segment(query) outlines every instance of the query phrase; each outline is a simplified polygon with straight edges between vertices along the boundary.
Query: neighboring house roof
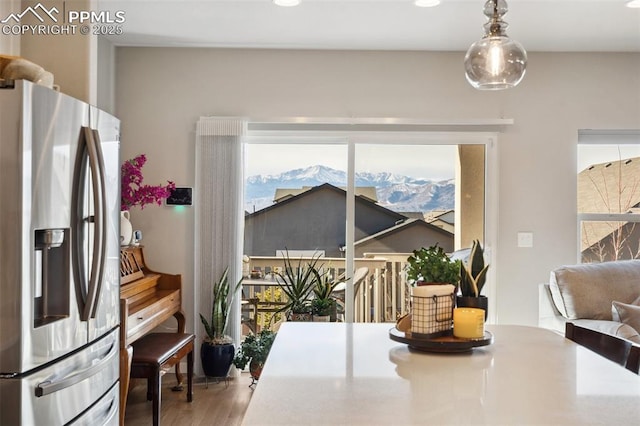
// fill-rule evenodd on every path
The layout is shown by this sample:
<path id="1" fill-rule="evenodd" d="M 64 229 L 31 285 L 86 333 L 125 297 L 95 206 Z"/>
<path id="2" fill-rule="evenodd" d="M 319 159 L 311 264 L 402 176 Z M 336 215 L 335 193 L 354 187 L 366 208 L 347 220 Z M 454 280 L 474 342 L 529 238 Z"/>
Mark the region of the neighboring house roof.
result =
<path id="1" fill-rule="evenodd" d="M 629 213 L 635 210 L 640 204 L 640 157 L 595 164 L 582 171 L 578 175 L 577 201 L 579 213 Z M 592 221 L 585 224 L 581 246 L 582 251 L 592 246 L 608 236 L 616 229 L 625 223 L 605 222 L 596 222 Z"/>
<path id="2" fill-rule="evenodd" d="M 429 224 L 442 229 L 452 234 L 453 234 L 455 230 L 455 226 L 452 224 L 448 222 L 438 219 L 436 219 L 430 222 L 429 223 Z"/>
<path id="3" fill-rule="evenodd" d="M 439 228 L 443 229 L 452 234 L 455 232 L 455 214 L 454 210 L 449 210 L 439 211 L 433 210 L 435 211 L 427 212 L 424 214 L 426 222 L 431 224 Z"/>
<path id="4" fill-rule="evenodd" d="M 415 219 L 424 219 L 424 213 L 422 212 L 402 212 L 402 214 L 408 218 Z"/>
<path id="5" fill-rule="evenodd" d="M 246 215 L 248 217 L 259 215 L 279 207 L 284 204 L 292 202 L 314 194 L 320 191 L 329 190 L 341 193 L 346 197 L 346 192 L 345 190 L 330 184 L 326 183 L 311 188 L 296 195 L 291 196 L 270 206 Z M 386 208 L 370 200 L 368 197 L 364 196 L 356 195 L 356 200 L 369 204 L 371 207 L 383 212 L 390 216 L 394 217 L 397 220 L 403 220 L 407 218 L 402 214 Z"/>
<path id="6" fill-rule="evenodd" d="M 453 208 L 448 210 L 434 210 L 424 213 L 424 220 L 429 223 L 438 220 L 448 223 L 452 225 L 455 224 L 455 216 Z"/>
<path id="7" fill-rule="evenodd" d="M 274 197 L 274 202 L 277 203 L 298 195 L 311 189 L 318 187 L 304 186 L 301 188 L 277 188 Z M 377 196 L 376 187 L 371 186 L 369 187 L 356 187 L 355 192 L 356 196 L 360 196 L 368 199 L 373 202 L 377 202 Z M 346 192 L 345 187 L 335 187 L 341 189 Z"/>
<path id="8" fill-rule="evenodd" d="M 365 242 L 376 239 L 380 239 L 392 234 L 400 232 L 407 228 L 415 226 L 422 226 L 427 228 L 445 234 L 443 235 L 452 236 L 453 234 L 441 228 L 428 223 L 421 219 L 408 219 L 404 221 L 397 224 L 396 225 L 366 237 L 359 240 L 354 243 L 356 246 Z"/>

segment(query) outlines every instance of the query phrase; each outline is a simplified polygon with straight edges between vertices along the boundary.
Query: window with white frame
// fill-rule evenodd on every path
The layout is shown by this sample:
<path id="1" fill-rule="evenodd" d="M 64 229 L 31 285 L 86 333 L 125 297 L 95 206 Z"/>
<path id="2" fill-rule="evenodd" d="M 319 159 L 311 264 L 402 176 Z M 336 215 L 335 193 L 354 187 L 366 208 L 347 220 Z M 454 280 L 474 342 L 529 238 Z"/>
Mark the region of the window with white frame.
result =
<path id="1" fill-rule="evenodd" d="M 579 258 L 582 263 L 588 263 L 640 258 L 640 130 L 585 130 L 578 133 L 577 207 L 579 232 Z"/>

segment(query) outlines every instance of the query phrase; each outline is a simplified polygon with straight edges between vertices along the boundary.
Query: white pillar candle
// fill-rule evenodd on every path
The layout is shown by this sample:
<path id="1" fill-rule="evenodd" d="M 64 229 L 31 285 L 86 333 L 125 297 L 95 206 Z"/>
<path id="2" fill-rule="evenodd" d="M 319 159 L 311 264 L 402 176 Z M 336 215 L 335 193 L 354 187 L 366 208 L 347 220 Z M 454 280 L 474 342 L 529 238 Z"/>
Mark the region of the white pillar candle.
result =
<path id="1" fill-rule="evenodd" d="M 448 284 L 443 285 L 431 285 L 415 287 L 411 288 L 412 302 L 412 310 L 411 333 L 426 334 L 426 335 L 445 331 L 451 329 L 452 318 L 451 313 L 453 306 L 453 294 L 455 290 L 455 286 Z"/>
<path id="2" fill-rule="evenodd" d="M 453 333 L 455 337 L 464 338 L 482 338 L 484 335 L 484 310 L 477 308 L 454 308 L 453 317 L 454 326 Z"/>

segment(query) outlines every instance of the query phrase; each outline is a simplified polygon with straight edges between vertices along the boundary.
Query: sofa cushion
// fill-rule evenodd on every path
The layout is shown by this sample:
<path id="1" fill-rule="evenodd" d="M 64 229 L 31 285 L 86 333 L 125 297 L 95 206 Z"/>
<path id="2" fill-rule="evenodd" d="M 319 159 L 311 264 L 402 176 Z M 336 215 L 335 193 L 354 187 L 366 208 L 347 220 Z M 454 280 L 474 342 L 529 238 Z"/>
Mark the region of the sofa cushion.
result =
<path id="1" fill-rule="evenodd" d="M 574 319 L 585 318 L 603 320 L 612 320 L 611 306 L 614 300 L 629 304 L 640 296 L 640 260 L 626 260 L 622 261 L 583 264 L 561 267 L 551 272 L 550 281 L 550 288 L 553 300 L 559 312 L 567 319 Z"/>
<path id="2" fill-rule="evenodd" d="M 598 320 L 581 319 L 571 321 L 577 325 L 604 333 L 627 339 L 635 343 L 640 343 L 640 333 L 630 326 L 619 322 L 602 320 Z"/>
<path id="3" fill-rule="evenodd" d="M 635 330 L 640 332 L 640 306 L 632 304 L 627 304 L 616 301 L 612 301 L 612 315 L 615 320 L 628 325 L 634 328 Z"/>
<path id="4" fill-rule="evenodd" d="M 612 304 L 612 319 L 613 321 L 622 322 L 619 311 L 619 304 L 623 303 L 618 301 L 613 301 Z M 636 306 L 640 307 L 640 297 L 639 297 L 630 304 Z M 620 308 L 620 310 L 624 310 L 624 306 Z M 622 304 L 625 305 L 627 304 Z"/>

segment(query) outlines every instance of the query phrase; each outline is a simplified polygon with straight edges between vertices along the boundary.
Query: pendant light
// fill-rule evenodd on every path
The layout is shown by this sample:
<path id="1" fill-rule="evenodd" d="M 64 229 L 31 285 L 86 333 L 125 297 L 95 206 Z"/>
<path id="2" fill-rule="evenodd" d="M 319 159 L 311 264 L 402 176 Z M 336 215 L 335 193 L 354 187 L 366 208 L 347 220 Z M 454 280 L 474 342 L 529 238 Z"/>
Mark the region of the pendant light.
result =
<path id="1" fill-rule="evenodd" d="M 527 54 L 523 47 L 516 41 L 507 36 L 505 31 L 508 25 L 502 18 L 508 9 L 505 0 L 488 0 L 484 6 L 484 14 L 490 20 L 484 24 L 485 34 L 483 38 L 471 45 L 466 54 L 464 62 L 466 78 L 473 87 L 480 90 L 500 90 L 515 87 L 523 78 L 526 70 Z"/>

